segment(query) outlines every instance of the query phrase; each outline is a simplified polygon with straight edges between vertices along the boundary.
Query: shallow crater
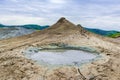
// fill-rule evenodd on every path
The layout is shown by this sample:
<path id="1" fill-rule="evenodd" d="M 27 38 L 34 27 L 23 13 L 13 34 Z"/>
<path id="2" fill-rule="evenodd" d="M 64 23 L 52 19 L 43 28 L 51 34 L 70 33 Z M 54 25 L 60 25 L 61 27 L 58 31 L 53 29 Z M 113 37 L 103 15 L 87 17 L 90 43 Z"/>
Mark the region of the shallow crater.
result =
<path id="1" fill-rule="evenodd" d="M 31 47 L 29 48 L 22 53 L 26 56 L 24 57 L 28 57 L 26 58 L 31 59 L 35 61 L 40 64 L 47 66 L 63 66 L 65 65 L 70 66 L 79 66 L 85 63 L 91 62 L 100 58 L 101 58 L 101 55 L 98 53 L 93 53 L 89 52 L 76 49 L 60 48 L 44 48 L 46 49 L 39 48 Z"/>

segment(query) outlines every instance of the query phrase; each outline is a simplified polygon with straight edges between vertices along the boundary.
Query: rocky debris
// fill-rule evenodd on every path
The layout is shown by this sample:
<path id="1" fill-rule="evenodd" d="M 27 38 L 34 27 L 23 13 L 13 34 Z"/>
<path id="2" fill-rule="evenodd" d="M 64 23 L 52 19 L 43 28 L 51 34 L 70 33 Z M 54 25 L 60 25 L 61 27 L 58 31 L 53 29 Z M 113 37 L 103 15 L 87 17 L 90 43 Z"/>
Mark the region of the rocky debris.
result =
<path id="1" fill-rule="evenodd" d="M 34 64 L 35 63 L 30 60 L 24 59 L 26 58 L 18 57 L 9 57 L 9 56 L 5 58 L 0 58 L 0 80 L 38 80 L 41 76 L 42 78 L 42 71 L 43 73 L 45 69 L 44 69 L 41 67 Z"/>
<path id="2" fill-rule="evenodd" d="M 56 69 L 55 69 L 50 72 L 50 74 L 48 71 L 46 78 L 46 80 L 87 80 L 80 72 L 80 70 L 74 67 L 61 67 Z"/>

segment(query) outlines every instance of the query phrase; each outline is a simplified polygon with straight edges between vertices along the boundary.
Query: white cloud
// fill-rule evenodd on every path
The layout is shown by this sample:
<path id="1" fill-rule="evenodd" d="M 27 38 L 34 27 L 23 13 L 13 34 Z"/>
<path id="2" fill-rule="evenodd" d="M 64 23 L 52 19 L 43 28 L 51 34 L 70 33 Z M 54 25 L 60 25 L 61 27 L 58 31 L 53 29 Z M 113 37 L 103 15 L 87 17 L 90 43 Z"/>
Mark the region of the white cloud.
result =
<path id="1" fill-rule="evenodd" d="M 20 15 L 14 15 L 16 16 L 12 15 L 7 15 L 9 16 L 5 15 L 1 15 L 3 16 L 0 16 L 1 17 L 0 21 L 2 24 L 11 25 L 17 25 L 30 24 L 38 24 L 42 25 L 46 24 L 45 21 L 47 21 L 45 18 L 33 17 L 24 16 Z"/>
<path id="2" fill-rule="evenodd" d="M 2 3 L 0 3 L 0 23 L 7 24 L 29 24 L 27 23 L 35 24 L 39 24 L 44 25 L 56 23 L 54 22 L 61 17 L 65 17 L 71 21 L 77 24 L 81 24 L 86 27 L 98 28 L 105 29 L 111 29 L 120 30 L 120 23 L 119 25 L 120 17 L 120 8 L 119 10 L 120 5 L 118 4 L 120 4 L 118 0 L 114 1 L 105 0 L 108 2 L 104 3 L 106 1 L 102 0 L 90 0 L 89 2 L 85 0 L 2 0 L 0 2 L 2 1 Z M 113 2 L 114 2 L 114 4 L 110 4 Z M 109 2 L 111 3 L 108 3 Z"/>
<path id="3" fill-rule="evenodd" d="M 66 0 L 48 0 L 49 2 L 57 4 L 61 4 L 66 3 Z"/>
<path id="4" fill-rule="evenodd" d="M 104 16 L 101 17 L 100 15 L 99 17 L 89 18 L 84 19 L 84 20 L 85 21 L 81 20 L 82 25 L 90 28 L 96 28 L 108 30 L 114 30 L 112 29 L 116 30 L 119 30 L 120 32 L 120 27 L 119 20 L 120 22 L 120 17 Z M 114 19 L 113 20 L 113 18 L 114 18 Z"/>
<path id="5" fill-rule="evenodd" d="M 18 2 L 18 0 L 10 0 L 13 2 Z"/>

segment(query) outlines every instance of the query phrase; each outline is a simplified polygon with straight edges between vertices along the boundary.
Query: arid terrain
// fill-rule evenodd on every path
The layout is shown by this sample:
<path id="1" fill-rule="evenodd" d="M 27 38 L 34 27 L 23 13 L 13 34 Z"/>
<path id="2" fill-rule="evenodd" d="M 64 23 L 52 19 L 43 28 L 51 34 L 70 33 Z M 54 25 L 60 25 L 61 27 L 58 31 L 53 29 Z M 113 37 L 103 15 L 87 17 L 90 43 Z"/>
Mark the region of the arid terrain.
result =
<path id="1" fill-rule="evenodd" d="M 119 38 L 116 39 L 120 40 L 120 36 Z"/>
<path id="2" fill-rule="evenodd" d="M 61 18 L 57 23 L 46 29 L 41 31 L 37 31 L 31 34 L 13 38 L 8 39 L 4 40 L 0 40 L 0 80 L 120 80 L 120 46 L 118 41 L 116 44 L 116 42 L 109 38 L 103 37 L 96 34 L 94 34 L 83 29 L 81 25 L 76 25 L 70 22 L 64 18 Z M 79 67 L 73 66 L 66 66 L 51 68 L 46 67 L 42 65 L 40 65 L 31 60 L 26 58 L 23 54 L 23 51 L 32 46 L 33 47 L 46 47 L 51 44 L 65 44 L 73 46 L 82 47 L 82 46 L 87 47 L 93 48 L 103 56 L 101 59 L 85 64 Z"/>

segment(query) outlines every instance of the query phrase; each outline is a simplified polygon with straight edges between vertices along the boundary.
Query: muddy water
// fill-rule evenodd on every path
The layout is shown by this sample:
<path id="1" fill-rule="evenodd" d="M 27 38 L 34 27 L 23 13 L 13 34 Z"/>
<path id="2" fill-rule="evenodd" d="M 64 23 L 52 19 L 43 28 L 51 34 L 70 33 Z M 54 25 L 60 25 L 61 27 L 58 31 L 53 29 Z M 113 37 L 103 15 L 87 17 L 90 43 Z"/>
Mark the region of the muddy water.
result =
<path id="1" fill-rule="evenodd" d="M 51 50 L 44 50 L 40 51 L 33 49 L 29 50 L 26 50 L 24 53 L 26 57 L 35 61 L 40 64 L 49 65 L 59 65 L 57 66 L 62 65 L 74 65 L 78 66 L 87 62 L 89 62 L 94 60 L 100 57 L 101 56 L 96 53 L 92 54 L 93 53 L 77 50 L 62 50 L 64 49 L 58 50 L 57 49 Z"/>

